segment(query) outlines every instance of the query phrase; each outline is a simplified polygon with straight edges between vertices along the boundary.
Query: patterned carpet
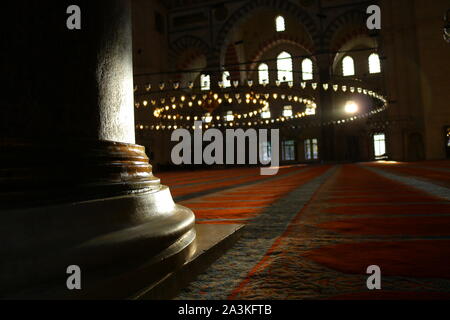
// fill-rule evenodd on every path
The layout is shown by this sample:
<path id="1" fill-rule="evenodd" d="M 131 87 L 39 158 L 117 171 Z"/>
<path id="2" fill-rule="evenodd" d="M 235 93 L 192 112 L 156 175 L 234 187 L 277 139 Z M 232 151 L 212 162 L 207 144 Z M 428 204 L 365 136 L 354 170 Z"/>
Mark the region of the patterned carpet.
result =
<path id="1" fill-rule="evenodd" d="M 450 162 L 398 163 L 375 163 L 356 165 L 283 167 L 276 177 L 260 177 L 258 169 L 240 169 L 160 175 L 163 183 L 181 187 L 173 189 L 174 197 L 188 197 L 182 203 L 195 211 L 199 223 L 247 223 L 247 228 L 238 243 L 179 295 L 178 299 L 450 299 Z M 366 268 L 371 265 L 379 265 L 382 273 L 382 290 L 369 291 L 366 286 Z"/>

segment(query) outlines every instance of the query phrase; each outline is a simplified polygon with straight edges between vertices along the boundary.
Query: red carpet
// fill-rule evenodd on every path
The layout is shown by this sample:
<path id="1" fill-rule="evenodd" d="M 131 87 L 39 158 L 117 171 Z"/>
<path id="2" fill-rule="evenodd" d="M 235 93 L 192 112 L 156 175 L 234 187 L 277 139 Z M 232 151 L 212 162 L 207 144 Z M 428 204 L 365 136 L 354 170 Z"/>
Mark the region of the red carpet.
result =
<path id="1" fill-rule="evenodd" d="M 450 279 L 450 240 L 443 238 L 450 236 L 450 211 L 450 202 L 429 195 L 421 191 L 388 179 L 359 166 L 353 165 L 345 165 L 323 186 L 293 221 L 284 235 L 277 239 L 265 256 L 247 275 L 231 294 L 229 299 L 250 299 L 256 297 L 273 297 L 279 299 L 325 298 L 332 299 L 425 299 L 431 298 L 450 299 L 450 291 L 442 291 L 440 287 L 436 287 L 435 279 Z M 366 288 L 366 268 L 371 265 L 381 266 L 383 291 L 374 293 Z M 384 241 L 368 240 L 367 236 L 377 239 Z M 404 237 L 415 237 L 411 241 Z M 365 217 L 352 217 L 359 214 Z M 439 214 L 444 216 L 425 216 Z"/>

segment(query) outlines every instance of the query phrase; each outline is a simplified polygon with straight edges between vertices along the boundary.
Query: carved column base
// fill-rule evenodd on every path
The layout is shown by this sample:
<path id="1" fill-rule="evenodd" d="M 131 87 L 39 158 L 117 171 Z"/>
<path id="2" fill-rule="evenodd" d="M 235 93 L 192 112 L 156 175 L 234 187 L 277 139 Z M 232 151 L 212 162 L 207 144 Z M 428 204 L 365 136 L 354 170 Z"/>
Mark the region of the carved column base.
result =
<path id="1" fill-rule="evenodd" d="M 188 209 L 175 204 L 168 188 L 159 184 L 159 180 L 153 176 L 143 148 L 139 146 L 106 142 L 94 143 L 73 143 L 68 147 L 56 150 L 50 146 L 41 146 L 40 151 L 44 157 L 39 160 L 33 154 L 33 161 L 28 157 L 18 161 L 18 157 L 30 151 L 29 145 L 8 142 L 1 144 L 3 151 L 16 149 L 1 158 L 4 166 L 17 173 L 11 176 L 5 168 L 0 177 L 1 192 L 0 233 L 0 297 L 21 297 L 41 298 L 40 294 L 49 295 L 54 292 L 56 298 L 73 294 L 66 289 L 67 266 L 78 265 L 82 271 L 82 290 L 75 295 L 87 297 L 103 297 L 102 288 L 107 288 L 111 278 L 125 274 L 144 262 L 148 265 L 146 281 L 153 281 L 152 277 L 175 268 L 187 258 L 195 236 L 194 226 L 195 220 L 193 213 Z M 55 158 L 48 157 L 51 149 Z"/>

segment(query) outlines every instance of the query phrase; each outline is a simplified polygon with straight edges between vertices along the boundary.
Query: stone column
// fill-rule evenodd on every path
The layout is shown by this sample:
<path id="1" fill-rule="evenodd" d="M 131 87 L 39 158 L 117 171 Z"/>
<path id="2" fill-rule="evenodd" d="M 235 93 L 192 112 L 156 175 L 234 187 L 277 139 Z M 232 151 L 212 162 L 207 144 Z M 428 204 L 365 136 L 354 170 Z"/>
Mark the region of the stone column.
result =
<path id="1" fill-rule="evenodd" d="M 320 83 L 329 83 L 329 87 L 327 91 L 325 91 L 321 88 L 319 88 L 319 99 L 318 103 L 319 111 L 319 116 L 322 122 L 323 123 L 332 119 L 333 117 L 332 83 L 330 83 L 331 79 L 331 62 L 328 54 L 322 54 L 317 57 L 317 62 L 319 71 Z M 321 126 L 321 138 L 319 142 L 319 150 L 321 161 L 331 161 L 336 160 L 335 149 L 335 131 L 333 126 Z"/>
<path id="2" fill-rule="evenodd" d="M 0 99 L 0 297 L 61 297 L 74 295 L 80 297 L 127 297 L 140 285 L 144 287 L 184 261 L 189 254 L 195 236 L 193 212 L 174 203 L 169 190 L 154 177 L 143 147 L 135 145 L 134 128 L 131 17 L 130 0 L 88 0 L 51 2 L 32 0 L 17 0 L 4 9 L 1 21 L 2 43 L 2 76 L 5 81 Z M 66 287 L 66 268 L 71 265 L 81 266 L 83 290 L 79 292 L 69 292 Z M 69 30 L 66 25 L 68 7 L 74 3 L 81 8 L 81 30 Z M 140 270 L 141 279 L 134 279 L 135 271 Z M 127 281 L 119 280 L 126 273 Z"/>

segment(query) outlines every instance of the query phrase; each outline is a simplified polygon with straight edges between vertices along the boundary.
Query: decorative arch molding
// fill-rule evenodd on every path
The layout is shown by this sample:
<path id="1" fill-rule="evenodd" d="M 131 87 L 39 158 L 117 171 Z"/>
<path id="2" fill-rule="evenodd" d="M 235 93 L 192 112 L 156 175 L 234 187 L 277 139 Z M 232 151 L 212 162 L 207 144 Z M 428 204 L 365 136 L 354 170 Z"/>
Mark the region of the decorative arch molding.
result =
<path id="1" fill-rule="evenodd" d="M 170 44 L 170 50 L 171 60 L 174 61 L 176 66 L 178 70 L 182 70 L 188 66 L 196 59 L 201 56 L 205 56 L 207 60 L 211 52 L 209 45 L 204 41 L 200 38 L 188 35 L 179 38 Z M 192 54 L 190 55 L 182 61 L 177 62 L 177 58 L 182 55 L 184 51 L 189 49 L 194 49 Z"/>
<path id="2" fill-rule="evenodd" d="M 281 12 L 285 12 L 290 15 L 296 17 L 301 24 L 303 24 L 306 30 L 309 34 L 315 46 L 319 43 L 319 31 L 317 24 L 309 14 L 297 5 L 287 0 L 249 0 L 248 2 L 235 11 L 231 16 L 224 24 L 217 35 L 215 49 L 220 60 L 224 56 L 227 45 L 227 38 L 231 33 L 232 30 L 244 20 L 250 16 L 254 11 L 263 8 L 270 8 L 278 10 Z"/>
<path id="3" fill-rule="evenodd" d="M 335 51 L 339 50 L 339 46 L 347 42 L 352 38 L 356 36 L 365 35 L 369 35 L 369 31 L 366 26 L 366 21 L 367 17 L 365 12 L 352 10 L 354 11 L 349 11 L 339 16 L 329 24 L 324 33 L 323 44 L 324 42 L 324 47 L 330 50 Z M 358 26 L 351 31 L 350 30 L 349 34 L 338 40 L 337 42 L 333 43 L 334 38 L 337 33 L 349 25 Z"/>
<path id="4" fill-rule="evenodd" d="M 311 44 L 305 38 L 301 38 L 292 36 L 284 35 L 279 34 L 274 36 L 273 38 L 266 41 L 261 44 L 258 51 L 250 61 L 252 61 L 251 66 L 250 64 L 250 69 L 252 73 L 256 70 L 259 63 L 263 55 L 268 51 L 278 46 L 283 44 L 287 44 L 299 47 L 311 53 L 312 53 L 314 49 Z M 313 56 L 312 58 L 313 62 L 315 59 Z"/>
<path id="5" fill-rule="evenodd" d="M 354 39 L 361 37 L 365 37 L 363 36 L 369 37 L 366 28 L 362 27 L 363 28 L 357 28 L 345 33 L 345 35 L 341 37 L 335 42 L 332 44 L 331 50 L 334 52 L 339 50 Z"/>

